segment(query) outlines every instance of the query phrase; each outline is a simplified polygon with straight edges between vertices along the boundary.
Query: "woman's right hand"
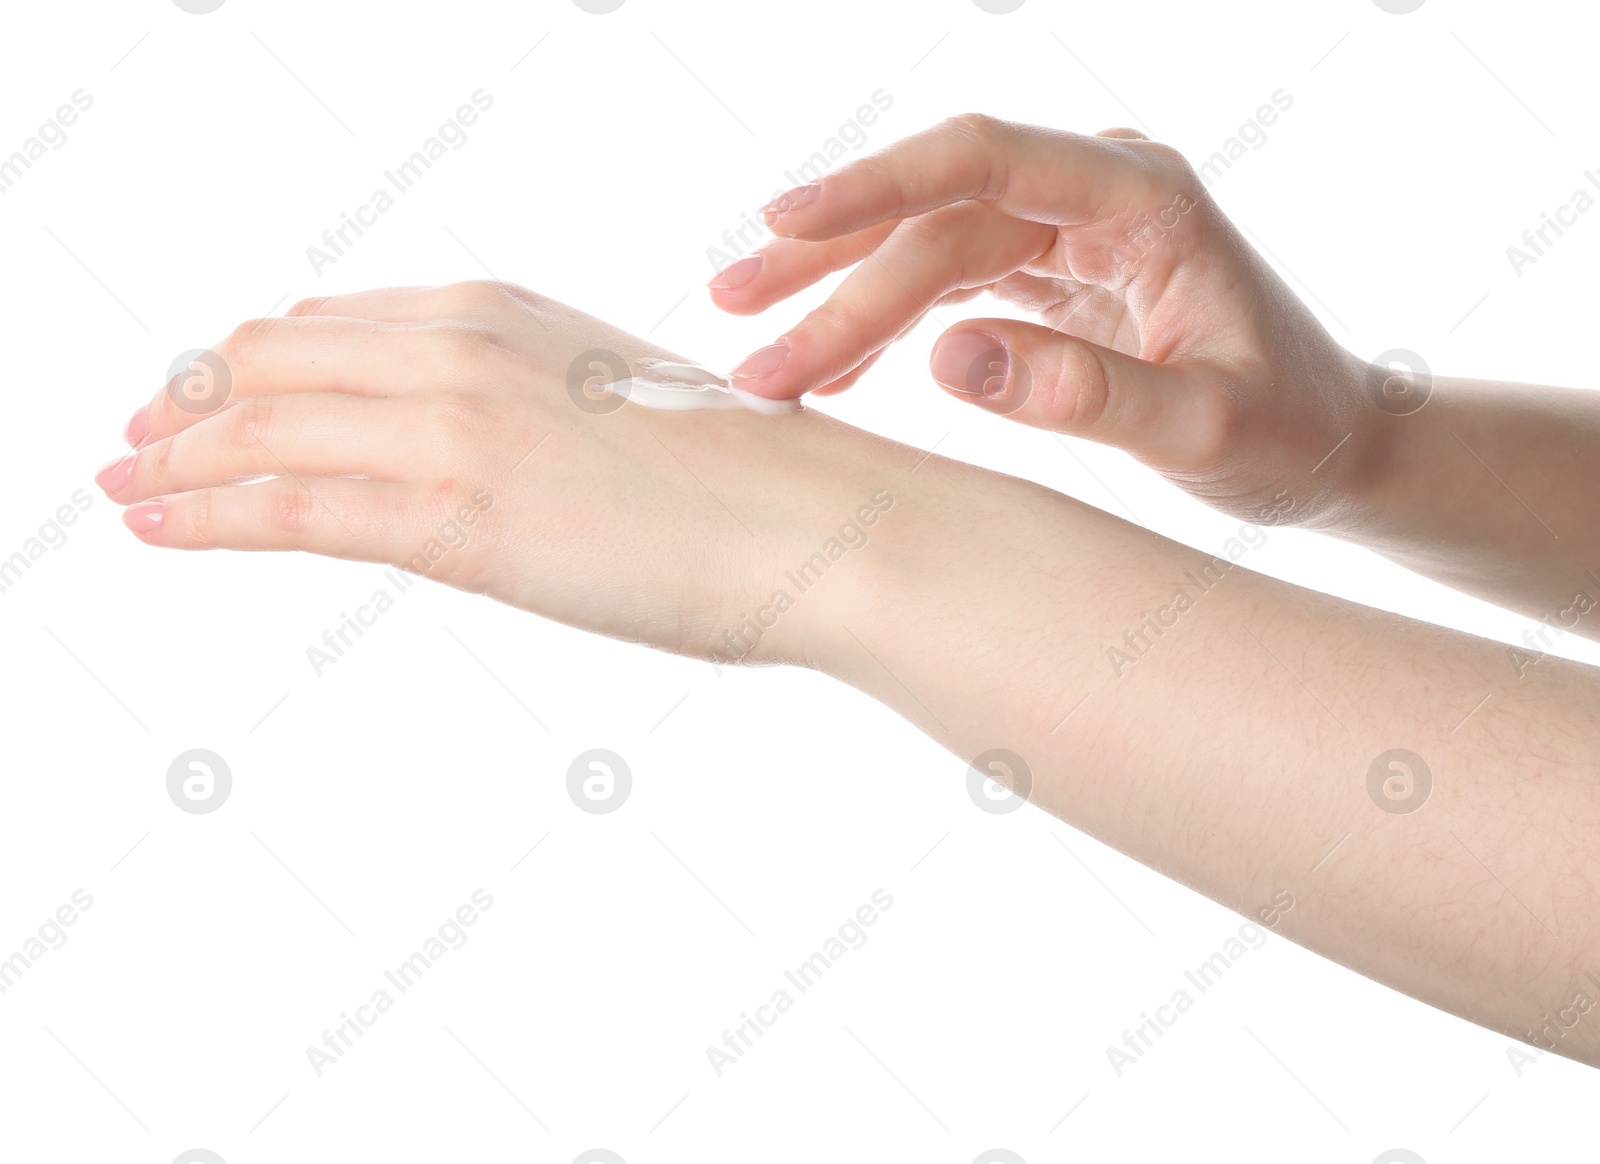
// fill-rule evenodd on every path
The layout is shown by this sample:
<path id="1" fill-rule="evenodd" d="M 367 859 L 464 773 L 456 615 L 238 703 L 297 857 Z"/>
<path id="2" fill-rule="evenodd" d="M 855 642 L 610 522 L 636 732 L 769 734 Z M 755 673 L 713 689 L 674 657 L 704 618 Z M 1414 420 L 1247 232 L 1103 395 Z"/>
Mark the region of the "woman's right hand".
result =
<path id="1" fill-rule="evenodd" d="M 740 387 L 777 399 L 840 391 L 854 382 L 884 348 L 938 308 L 987 291 L 1039 314 L 1044 326 L 1003 318 L 963 320 L 944 331 L 931 356 L 934 377 L 957 397 L 1029 424 L 1121 447 L 1203 501 L 1248 520 L 1341 530 L 1360 523 L 1365 484 L 1384 463 L 1382 438 L 1422 387 L 1346 353 L 1238 233 L 1180 153 L 1122 128 L 1091 137 L 966 114 L 775 199 L 765 214 L 778 239 L 722 272 L 711 284 L 714 301 L 735 314 L 759 313 L 839 269 L 855 268 L 823 304 L 733 372 Z"/>

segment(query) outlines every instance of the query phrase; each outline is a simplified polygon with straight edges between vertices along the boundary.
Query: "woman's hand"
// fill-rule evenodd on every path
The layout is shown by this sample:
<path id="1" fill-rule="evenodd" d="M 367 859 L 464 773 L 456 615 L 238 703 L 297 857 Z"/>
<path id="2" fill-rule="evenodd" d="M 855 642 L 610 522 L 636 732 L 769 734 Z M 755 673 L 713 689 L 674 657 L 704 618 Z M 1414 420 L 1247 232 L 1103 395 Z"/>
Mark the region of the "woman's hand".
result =
<path id="1" fill-rule="evenodd" d="M 126 435 L 137 450 L 106 467 L 96 478 L 143 541 L 164 547 L 294 550 L 394 564 L 581 628 L 722 661 L 785 661 L 804 657 L 830 597 L 827 584 L 801 591 L 786 578 L 831 539 L 864 540 L 885 506 L 857 433 L 812 411 L 776 416 L 733 410 L 661 413 L 595 390 L 637 358 L 679 358 L 543 296 L 493 282 L 388 290 L 298 303 L 285 318 L 247 322 L 138 411 Z"/>
<path id="2" fill-rule="evenodd" d="M 1252 521 L 1296 523 L 1331 529 L 1358 521 L 1363 484 L 1383 461 L 1384 424 L 1416 405 L 1420 385 L 1358 360 L 1340 348 L 1225 218 L 1181 154 L 1127 129 L 1091 137 L 966 114 L 775 199 L 765 216 L 779 239 L 722 272 L 711 284 L 714 301 L 732 313 L 758 313 L 841 268 L 855 268 L 822 306 L 733 371 L 738 386 L 774 398 L 841 391 L 855 381 L 885 347 L 943 304 L 961 302 L 985 290 L 1039 314 L 1045 327 L 1006 319 L 967 319 L 948 328 L 933 350 L 932 373 L 952 394 L 1029 424 L 1122 447 L 1200 499 Z"/>

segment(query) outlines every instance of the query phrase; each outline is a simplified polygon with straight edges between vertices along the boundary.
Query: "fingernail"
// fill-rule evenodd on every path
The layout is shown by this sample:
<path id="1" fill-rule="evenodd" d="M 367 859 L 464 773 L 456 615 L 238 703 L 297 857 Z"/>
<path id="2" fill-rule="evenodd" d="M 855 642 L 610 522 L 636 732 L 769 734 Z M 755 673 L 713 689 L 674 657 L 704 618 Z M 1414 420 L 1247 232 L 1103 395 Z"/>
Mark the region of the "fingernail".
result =
<path id="1" fill-rule="evenodd" d="M 979 331 L 965 331 L 946 336 L 938 342 L 932 357 L 931 368 L 934 379 L 947 389 L 965 395 L 994 398 L 1004 394 L 1010 367 L 1010 354 L 999 339 L 990 333 Z"/>
<path id="2" fill-rule="evenodd" d="M 135 533 L 144 533 L 153 531 L 161 524 L 165 503 L 161 500 L 136 503 L 125 509 L 122 516 L 125 525 Z"/>
<path id="3" fill-rule="evenodd" d="M 148 405 L 143 405 L 135 412 L 125 427 L 124 435 L 126 442 L 131 446 L 138 446 L 147 433 L 147 421 Z"/>
<path id="4" fill-rule="evenodd" d="M 789 357 L 791 349 L 787 341 L 780 341 L 759 349 L 730 371 L 730 378 L 736 380 L 746 380 L 760 378 L 770 374 L 782 366 Z"/>
<path id="5" fill-rule="evenodd" d="M 94 479 L 99 486 L 107 493 L 114 493 L 127 485 L 132 476 L 136 455 L 130 452 L 110 461 L 97 472 Z"/>
<path id="6" fill-rule="evenodd" d="M 789 212 L 809 204 L 819 196 L 821 191 L 820 184 L 812 183 L 798 187 L 778 196 L 762 208 L 763 217 L 770 223 L 778 215 Z"/>
<path id="7" fill-rule="evenodd" d="M 764 256 L 757 253 L 742 258 L 728 266 L 711 279 L 708 286 L 717 290 L 730 290 L 740 288 L 751 282 L 760 272 L 764 263 Z"/>

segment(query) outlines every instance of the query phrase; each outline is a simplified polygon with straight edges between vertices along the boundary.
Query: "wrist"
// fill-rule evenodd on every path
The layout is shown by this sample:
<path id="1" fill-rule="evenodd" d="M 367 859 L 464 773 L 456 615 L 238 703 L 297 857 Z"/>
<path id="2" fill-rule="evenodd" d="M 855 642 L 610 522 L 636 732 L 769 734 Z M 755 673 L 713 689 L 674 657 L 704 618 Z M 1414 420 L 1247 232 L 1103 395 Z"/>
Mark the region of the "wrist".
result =
<path id="1" fill-rule="evenodd" d="M 887 558 L 906 552 L 906 500 L 915 492 L 913 471 L 927 455 L 808 410 L 793 417 L 757 419 L 756 424 L 788 426 L 779 456 L 770 457 L 761 467 L 765 511 L 756 527 L 754 571 L 738 573 L 746 580 L 728 594 L 708 640 L 707 654 L 715 664 L 798 665 L 825 672 L 857 646 L 848 629 L 860 615 L 864 595 L 874 589 L 868 575 Z"/>
<path id="2" fill-rule="evenodd" d="M 1324 440 L 1328 451 L 1309 472 L 1308 504 L 1285 523 L 1359 543 L 1369 536 L 1390 510 L 1397 463 L 1403 456 L 1403 444 L 1421 423 L 1415 414 L 1426 401 L 1427 379 L 1419 380 L 1391 367 L 1368 362 L 1341 351 L 1333 377 L 1336 386 L 1326 395 L 1332 403 Z"/>
<path id="3" fill-rule="evenodd" d="M 1349 398 L 1354 402 L 1347 424 L 1346 456 L 1330 456 L 1331 498 L 1321 518 L 1308 526 L 1351 542 L 1368 545 L 1383 541 L 1415 487 L 1414 465 L 1429 442 L 1437 409 L 1427 409 L 1436 380 L 1427 370 L 1351 360 Z"/>

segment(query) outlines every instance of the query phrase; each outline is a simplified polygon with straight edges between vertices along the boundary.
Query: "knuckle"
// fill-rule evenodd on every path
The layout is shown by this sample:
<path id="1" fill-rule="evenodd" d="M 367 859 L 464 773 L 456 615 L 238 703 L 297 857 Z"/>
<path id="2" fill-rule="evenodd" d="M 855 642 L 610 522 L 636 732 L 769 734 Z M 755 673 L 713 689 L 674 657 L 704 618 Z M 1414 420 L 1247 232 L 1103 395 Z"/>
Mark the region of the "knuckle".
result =
<path id="1" fill-rule="evenodd" d="M 171 436 L 156 442 L 138 454 L 135 464 L 135 477 L 141 477 L 150 484 L 158 486 L 171 480 L 173 476 L 172 460 L 175 441 Z"/>
<path id="2" fill-rule="evenodd" d="M 274 418 L 278 412 L 278 399 L 271 396 L 255 396 L 242 399 L 233 410 L 238 416 L 234 423 L 240 427 L 239 434 L 245 444 L 266 443 L 268 436 L 272 434 Z"/>
<path id="3" fill-rule="evenodd" d="M 1187 157 L 1178 149 L 1165 143 L 1140 141 L 1132 143 L 1151 183 L 1153 194 L 1166 205 L 1176 196 L 1183 196 L 1196 201 L 1203 186 L 1197 172 Z"/>
<path id="4" fill-rule="evenodd" d="M 453 514 L 468 501 L 470 492 L 462 482 L 453 477 L 446 477 L 434 482 L 428 487 L 425 507 L 429 512 L 444 515 Z"/>
<path id="5" fill-rule="evenodd" d="M 236 326 L 222 344 L 234 359 L 240 359 L 262 342 L 264 338 L 280 321 L 269 318 L 258 318 L 245 321 Z"/>
<path id="6" fill-rule="evenodd" d="M 803 335 L 808 333 L 811 340 L 827 347 L 833 347 L 848 343 L 857 338 L 863 329 L 864 321 L 861 310 L 849 302 L 830 299 L 811 311 L 797 330 Z"/>
<path id="7" fill-rule="evenodd" d="M 956 133 L 985 142 L 992 141 L 1000 136 L 1006 124 L 1000 119 L 981 112 L 967 112 L 950 117 L 945 124 L 948 129 Z"/>
<path id="8" fill-rule="evenodd" d="M 469 371 L 478 370 L 498 347 L 493 334 L 487 328 L 469 324 L 443 324 L 427 330 L 427 341 L 439 361 L 458 370 Z"/>
<path id="9" fill-rule="evenodd" d="M 431 430 L 452 446 L 470 445 L 496 429 L 501 419 L 496 408 L 482 395 L 472 392 L 441 392 L 429 398 L 427 422 Z"/>
<path id="10" fill-rule="evenodd" d="M 465 313 L 497 304 L 505 297 L 498 282 L 493 280 L 468 280 L 449 286 L 446 298 Z"/>
<path id="11" fill-rule="evenodd" d="M 213 546 L 217 544 L 216 537 L 214 504 L 215 490 L 208 488 L 196 491 L 190 495 L 185 509 L 189 531 L 194 541 L 201 546 Z"/>
<path id="12" fill-rule="evenodd" d="M 247 400 L 226 408 L 218 418 L 218 436 L 229 451 L 249 448 L 258 442 L 259 438 L 251 413 L 255 410 Z"/>
<path id="13" fill-rule="evenodd" d="M 293 481 L 283 483 L 271 490 L 266 500 L 264 522 L 272 532 L 284 535 L 297 535 L 306 531 L 311 525 L 313 501 L 309 493 Z"/>
<path id="14" fill-rule="evenodd" d="M 945 132 L 953 147 L 945 164 L 952 172 L 970 171 L 982 175 L 981 184 L 968 191 L 973 198 L 992 199 L 1003 192 L 1009 179 L 1007 172 L 1007 160 L 1014 132 L 1021 132 L 1011 123 L 984 113 L 970 112 L 957 115 L 945 122 Z"/>
<path id="15" fill-rule="evenodd" d="M 897 240 L 921 253 L 945 248 L 949 235 L 947 221 L 936 212 L 911 218 L 901 223 L 896 232 L 901 237 Z"/>
<path id="16" fill-rule="evenodd" d="M 1184 153 L 1169 143 L 1151 141 L 1140 144 L 1140 148 L 1147 158 L 1152 170 L 1160 176 L 1186 184 L 1194 175 L 1193 167 Z"/>
<path id="17" fill-rule="evenodd" d="M 1095 352 L 1080 344 L 1069 344 L 1061 353 L 1054 366 L 1054 375 L 1048 382 L 1047 390 L 1052 394 L 1051 410 L 1058 419 L 1081 431 L 1093 429 L 1106 418 L 1111 401 L 1109 379 L 1104 366 Z"/>
<path id="18" fill-rule="evenodd" d="M 455 313 L 468 316 L 493 310 L 507 305 L 522 306 L 533 306 L 539 298 L 529 291 L 513 283 L 496 279 L 467 280 L 453 285 L 446 289 L 446 300 Z"/>

